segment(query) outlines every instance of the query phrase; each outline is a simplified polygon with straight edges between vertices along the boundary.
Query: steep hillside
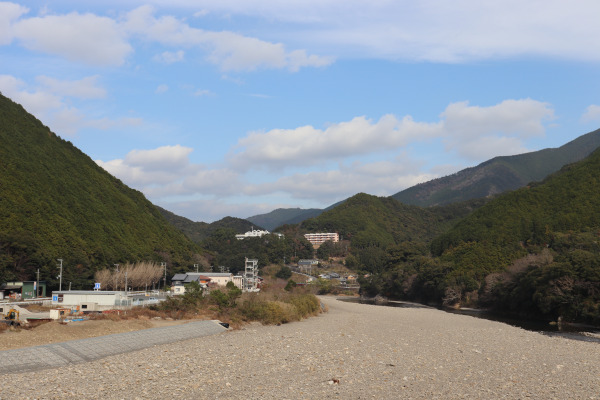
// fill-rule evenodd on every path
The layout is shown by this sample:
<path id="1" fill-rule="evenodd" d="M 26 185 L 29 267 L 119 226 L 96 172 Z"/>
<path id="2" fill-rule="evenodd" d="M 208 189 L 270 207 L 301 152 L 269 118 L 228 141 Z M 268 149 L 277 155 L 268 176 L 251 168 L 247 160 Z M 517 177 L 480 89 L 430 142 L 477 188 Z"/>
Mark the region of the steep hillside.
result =
<path id="1" fill-rule="evenodd" d="M 441 205 L 494 195 L 522 187 L 531 182 L 542 180 L 548 175 L 558 170 L 564 165 L 581 160 L 589 155 L 592 151 L 600 146 L 600 129 L 580 137 L 558 148 L 546 149 L 534 152 L 512 156 L 496 157 L 477 166 L 460 171 L 452 175 L 437 179 L 411 187 L 392 196 L 403 203 L 424 206 Z"/>
<path id="2" fill-rule="evenodd" d="M 226 217 L 218 221 L 211 223 L 199 222 L 195 222 L 183 217 L 177 215 L 169 211 L 157 206 L 162 215 L 174 226 L 185 234 L 188 238 L 197 243 L 200 243 L 207 238 L 218 229 L 226 228 L 238 233 L 244 233 L 252 229 L 264 229 L 244 219 L 230 217 Z"/>
<path id="3" fill-rule="evenodd" d="M 435 258 L 423 258 L 411 264 L 398 264 L 367 284 L 369 290 L 394 296 L 443 303 L 448 305 L 461 304 L 485 306 L 501 311 L 537 318 L 556 319 L 561 316 L 564 321 L 589 322 L 600 326 L 600 190 L 600 149 L 578 163 L 566 166 L 540 183 L 501 195 L 460 221 L 451 229 L 434 240 L 431 247 Z"/>
<path id="4" fill-rule="evenodd" d="M 480 200 L 443 207 L 425 208 L 403 204 L 389 197 L 378 197 L 360 193 L 348 199 L 343 203 L 332 209 L 323 213 L 317 217 L 305 221 L 301 224 L 302 228 L 310 232 L 338 232 L 343 238 L 351 241 L 352 247 L 357 248 L 362 248 L 375 246 L 384 248 L 390 245 L 406 241 L 422 242 L 433 239 L 437 235 L 447 230 L 455 222 L 483 204 L 485 200 Z"/>
<path id="5" fill-rule="evenodd" d="M 157 209 L 139 192 L 131 189 L 109 174 L 69 142 L 61 139 L 19 105 L 0 94 L 0 281 L 35 279 L 34 270 L 41 269 L 40 278 L 54 283 L 58 272 L 56 259 L 62 258 L 64 267 L 63 282 L 71 282 L 74 289 L 89 285 L 96 269 L 130 261 L 166 261 L 170 268 L 177 269 L 179 265 L 188 263 L 199 249 L 165 220 Z"/>

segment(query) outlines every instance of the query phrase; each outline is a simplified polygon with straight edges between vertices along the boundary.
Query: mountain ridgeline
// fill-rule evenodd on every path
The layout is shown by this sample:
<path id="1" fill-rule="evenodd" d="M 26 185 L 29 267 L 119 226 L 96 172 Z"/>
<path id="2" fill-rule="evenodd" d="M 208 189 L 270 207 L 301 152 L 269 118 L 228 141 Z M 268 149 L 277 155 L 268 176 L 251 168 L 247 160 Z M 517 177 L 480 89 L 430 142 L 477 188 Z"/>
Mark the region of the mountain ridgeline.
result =
<path id="1" fill-rule="evenodd" d="M 533 182 L 541 181 L 550 174 L 557 171 L 564 165 L 579 161 L 588 156 L 592 151 L 600 146 L 600 129 L 581 136 L 558 148 L 550 148 L 528 153 L 511 156 L 500 156 L 484 162 L 477 166 L 465 169 L 451 175 L 426 182 L 406 189 L 391 196 L 393 198 L 405 204 L 421 206 L 425 207 L 463 202 L 469 200 L 493 196 L 510 190 L 514 190 Z M 249 217 L 247 220 L 271 230 L 285 224 L 298 224 L 307 219 L 317 217 L 322 213 L 338 206 L 341 202 L 324 209 L 303 209 L 299 208 L 277 209 L 269 213 Z"/>
<path id="2" fill-rule="evenodd" d="M 510 190 L 514 190 L 524 186 L 531 182 L 540 181 L 550 174 L 557 171 L 564 165 L 579 161 L 588 156 L 592 151 L 600 146 L 600 129 L 584 135 L 558 148 L 551 148 L 533 152 L 511 156 L 496 157 L 475 167 L 464 169 L 454 174 L 417 185 L 391 196 L 397 200 L 406 204 L 423 206 L 442 205 L 478 198 L 496 195 Z"/>
<path id="3" fill-rule="evenodd" d="M 233 217 L 226 217 L 220 220 L 211 223 L 199 222 L 195 222 L 187 218 L 179 216 L 158 206 L 157 208 L 169 223 L 181 231 L 190 239 L 196 243 L 199 244 L 219 230 L 225 229 L 230 230 L 232 234 L 239 233 L 243 233 L 255 229 L 264 229 L 247 220 Z"/>
<path id="4" fill-rule="evenodd" d="M 67 141 L 61 139 L 19 105 L 0 94 L 0 281 L 21 280 L 34 280 L 39 267 L 41 280 L 47 280 L 52 288 L 56 283 L 58 258 L 63 260 L 63 282 L 71 282 L 73 289 L 91 288 L 94 272 L 117 263 L 144 261 L 166 262 L 172 271 L 191 263 L 201 250 L 165 220 L 157 208 L 139 192 L 128 187 L 101 168 L 91 159 Z"/>
<path id="5" fill-rule="evenodd" d="M 321 209 L 312 209 L 290 208 L 285 209 L 279 208 L 269 213 L 257 215 L 247 218 L 247 220 L 259 226 L 262 226 L 271 231 L 283 225 L 292 225 L 300 223 L 306 219 L 315 217 L 321 214 L 325 210 Z"/>

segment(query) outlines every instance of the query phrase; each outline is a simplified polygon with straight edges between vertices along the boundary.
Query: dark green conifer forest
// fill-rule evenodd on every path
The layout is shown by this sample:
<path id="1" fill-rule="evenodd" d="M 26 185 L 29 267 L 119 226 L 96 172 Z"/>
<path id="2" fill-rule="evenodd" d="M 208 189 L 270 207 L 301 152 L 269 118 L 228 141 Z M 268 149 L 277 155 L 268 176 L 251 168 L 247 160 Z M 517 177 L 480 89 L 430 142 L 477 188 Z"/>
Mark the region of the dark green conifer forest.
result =
<path id="1" fill-rule="evenodd" d="M 47 280 L 52 288 L 57 286 L 58 258 L 63 259 L 63 283 L 71 282 L 74 289 L 92 288 L 94 271 L 120 263 L 142 261 L 164 261 L 174 270 L 193 262 L 201 249 L 165 220 L 156 207 L 139 192 L 128 187 L 108 173 L 69 142 L 61 139 L 19 105 L 0 94 L 0 281 L 23 280 L 36 280 L 36 271 L 40 268 L 40 279 Z"/>

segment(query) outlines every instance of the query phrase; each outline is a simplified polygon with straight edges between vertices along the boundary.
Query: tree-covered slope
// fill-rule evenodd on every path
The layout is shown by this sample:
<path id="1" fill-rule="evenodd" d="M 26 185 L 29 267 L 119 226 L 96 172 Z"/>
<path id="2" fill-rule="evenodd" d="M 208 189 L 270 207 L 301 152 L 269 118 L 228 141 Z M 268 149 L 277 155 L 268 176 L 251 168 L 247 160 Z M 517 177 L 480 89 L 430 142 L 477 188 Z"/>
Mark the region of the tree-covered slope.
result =
<path id="1" fill-rule="evenodd" d="M 479 207 L 484 201 L 480 200 L 443 207 L 425 208 L 403 204 L 389 197 L 378 197 L 361 193 L 348 199 L 336 207 L 324 212 L 316 218 L 308 219 L 301 224 L 302 228 L 311 232 L 338 232 L 345 239 L 350 240 L 353 247 L 362 248 L 371 246 L 384 247 L 406 241 L 424 242 L 432 239 L 449 228 L 457 219 L 468 214 L 475 208 Z"/>
<path id="2" fill-rule="evenodd" d="M 497 157 L 487 161 L 475 167 L 465 169 L 452 175 L 437 179 L 411 187 L 392 196 L 397 200 L 407 204 L 426 206 L 447 204 L 494 195 L 522 187 L 531 182 L 541 180 L 550 174 L 557 171 L 564 165 L 582 160 L 600 146 L 600 129 L 580 137 L 558 148 L 553 148 L 512 156 Z"/>
<path id="3" fill-rule="evenodd" d="M 91 279 L 95 270 L 123 262 L 143 260 L 165 261 L 173 268 L 192 259 L 198 248 L 167 222 L 157 209 L 139 192 L 131 189 L 105 171 L 69 142 L 61 139 L 19 105 L 0 94 L 0 280 L 34 280 L 34 271 L 41 267 L 41 278 L 55 282 L 57 258 L 62 258 L 64 267 L 63 281 L 70 280 L 76 289 Z"/>
<path id="4" fill-rule="evenodd" d="M 451 302 L 462 302 L 470 291 L 477 294 L 480 303 L 501 310 L 555 318 L 560 316 L 573 320 L 600 323 L 600 150 L 596 150 L 586 160 L 566 166 L 540 183 L 501 196 L 474 212 L 432 242 L 432 251 L 445 266 L 445 271 L 432 280 L 442 295 L 452 294 Z"/>

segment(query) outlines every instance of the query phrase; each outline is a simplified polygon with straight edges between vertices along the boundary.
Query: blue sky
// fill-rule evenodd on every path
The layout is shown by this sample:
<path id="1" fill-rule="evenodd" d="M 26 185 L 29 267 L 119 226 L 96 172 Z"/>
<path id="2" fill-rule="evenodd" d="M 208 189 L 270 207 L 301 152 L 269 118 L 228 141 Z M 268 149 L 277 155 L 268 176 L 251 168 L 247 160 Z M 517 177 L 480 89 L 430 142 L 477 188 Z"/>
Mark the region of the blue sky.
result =
<path id="1" fill-rule="evenodd" d="M 485 2 L 473 0 L 371 0 L 302 0 L 276 1 L 240 0 L 70 1 L 54 0 L 50 2 L 0 2 L 0 91 L 25 107 L 61 137 L 70 141 L 125 184 L 142 191 L 151 202 L 195 221 L 213 222 L 225 216 L 248 217 L 282 207 L 323 208 L 359 192 L 388 196 L 421 182 L 447 175 L 499 155 L 510 155 L 561 145 L 600 126 L 600 24 L 600 2 L 549 0 Z"/>

